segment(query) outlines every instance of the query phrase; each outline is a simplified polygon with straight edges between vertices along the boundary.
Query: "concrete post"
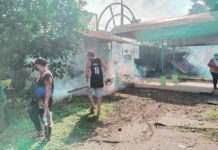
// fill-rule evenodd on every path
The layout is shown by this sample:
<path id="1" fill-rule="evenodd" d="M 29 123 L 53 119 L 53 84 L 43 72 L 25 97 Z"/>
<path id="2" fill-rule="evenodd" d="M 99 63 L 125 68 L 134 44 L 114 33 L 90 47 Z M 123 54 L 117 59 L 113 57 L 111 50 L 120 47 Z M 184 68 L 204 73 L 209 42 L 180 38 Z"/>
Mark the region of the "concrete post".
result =
<path id="1" fill-rule="evenodd" d="M 164 67 L 164 63 L 165 53 L 164 44 L 162 40 L 161 45 L 161 61 L 162 65 L 161 63 L 162 67 L 161 66 L 162 71 L 160 81 L 161 86 L 165 86 L 166 84 L 166 79 Z"/>
<path id="2" fill-rule="evenodd" d="M 173 49 L 173 68 L 172 79 L 173 83 L 177 83 L 178 81 L 178 79 L 176 67 L 176 60 L 175 56 L 176 52 L 176 48 L 174 46 Z"/>

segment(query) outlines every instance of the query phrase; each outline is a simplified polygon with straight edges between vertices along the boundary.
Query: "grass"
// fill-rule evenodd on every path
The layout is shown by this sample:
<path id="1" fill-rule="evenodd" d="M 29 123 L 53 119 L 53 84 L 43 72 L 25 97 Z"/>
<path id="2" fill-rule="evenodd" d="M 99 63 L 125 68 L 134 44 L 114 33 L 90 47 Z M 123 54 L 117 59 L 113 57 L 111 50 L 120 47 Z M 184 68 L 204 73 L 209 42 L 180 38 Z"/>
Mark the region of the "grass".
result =
<path id="1" fill-rule="evenodd" d="M 216 128 L 212 128 L 200 127 L 196 127 L 196 129 L 188 128 L 179 128 L 180 131 L 185 132 L 194 132 L 205 133 L 203 134 L 207 135 L 213 140 L 217 142 L 218 142 L 218 129 Z M 203 120 L 212 121 L 217 121 L 218 119 L 218 106 L 217 108 L 210 110 L 207 111 L 201 114 L 201 116 Z M 178 127 L 177 128 L 178 130 Z"/>
<path id="2" fill-rule="evenodd" d="M 205 120 L 214 121 L 218 120 L 218 106 L 217 108 L 207 111 L 202 114 L 202 118 Z"/>
<path id="3" fill-rule="evenodd" d="M 10 120 L 10 125 L 6 128 L 4 133 L 0 135 L 0 149 L 3 150 L 42 150 L 40 149 L 50 150 L 69 149 L 74 146 L 83 141 L 92 135 L 97 127 L 102 126 L 104 123 L 112 113 L 113 109 L 112 104 L 104 103 L 102 107 L 102 113 L 99 119 L 94 115 L 90 115 L 89 112 L 90 105 L 87 99 L 83 97 L 75 97 L 72 101 L 67 103 L 59 104 L 54 105 L 53 110 L 53 115 L 54 125 L 52 133 L 52 139 L 49 143 L 41 144 L 37 143 L 32 137 L 35 132 L 33 125 L 28 116 L 27 110 L 21 109 L 14 111 L 13 116 Z"/>
<path id="4" fill-rule="evenodd" d="M 186 128 L 177 127 L 175 126 L 176 127 L 172 127 L 170 128 L 181 132 L 195 132 L 202 133 L 210 137 L 213 141 L 218 142 L 218 129 L 209 128 L 199 127 L 194 128 L 196 129 L 186 127 Z"/>
<path id="5" fill-rule="evenodd" d="M 218 121 L 218 107 L 215 108 L 211 110 L 205 111 L 207 112 L 202 113 L 202 117 L 204 120 L 211 121 Z M 207 135 L 209 135 L 213 140 L 218 142 L 218 131 L 217 129 L 213 129 L 211 130 L 205 131 Z"/>
<path id="6" fill-rule="evenodd" d="M 202 133 L 210 137 L 213 141 L 218 142 L 218 128 L 210 128 L 202 126 L 196 127 L 176 126 L 172 126 L 168 128 L 170 128 L 181 132 L 195 132 Z M 201 114 L 201 117 L 204 119 L 202 120 L 213 121 L 218 121 L 218 106 L 217 108 L 210 110 L 207 111 Z"/>

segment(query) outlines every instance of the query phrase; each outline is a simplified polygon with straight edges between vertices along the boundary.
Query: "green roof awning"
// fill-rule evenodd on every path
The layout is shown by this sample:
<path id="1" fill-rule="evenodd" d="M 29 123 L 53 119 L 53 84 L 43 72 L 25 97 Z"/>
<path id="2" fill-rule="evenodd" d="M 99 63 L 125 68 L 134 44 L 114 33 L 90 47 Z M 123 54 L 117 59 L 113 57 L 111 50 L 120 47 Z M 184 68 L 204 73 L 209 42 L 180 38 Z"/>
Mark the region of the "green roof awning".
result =
<path id="1" fill-rule="evenodd" d="M 205 38 L 213 37 L 213 39 L 217 39 L 216 36 L 218 37 L 218 12 L 212 12 L 210 13 L 205 13 L 175 18 L 156 21 L 150 21 L 146 22 L 127 25 L 121 26 L 114 28 L 112 32 L 116 35 L 123 37 L 135 39 L 139 41 L 143 41 L 170 40 L 180 40 L 200 38 Z M 217 43 L 218 45 L 218 40 Z"/>

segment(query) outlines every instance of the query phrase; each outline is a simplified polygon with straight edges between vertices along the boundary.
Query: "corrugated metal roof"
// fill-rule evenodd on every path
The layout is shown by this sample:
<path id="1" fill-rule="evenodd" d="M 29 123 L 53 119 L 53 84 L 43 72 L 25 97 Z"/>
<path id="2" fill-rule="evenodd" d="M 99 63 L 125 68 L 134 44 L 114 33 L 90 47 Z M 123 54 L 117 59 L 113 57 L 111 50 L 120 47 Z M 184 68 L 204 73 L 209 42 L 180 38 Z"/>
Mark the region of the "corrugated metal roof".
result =
<path id="1" fill-rule="evenodd" d="M 151 29 L 162 28 L 166 27 L 170 27 L 182 25 L 197 23 L 210 21 L 215 20 L 213 16 L 209 13 L 201 13 L 203 14 L 199 14 L 193 15 L 185 16 L 174 18 L 160 20 L 146 21 L 146 22 L 130 24 L 116 27 L 112 30 L 112 32 L 117 34 L 117 35 L 128 32 L 135 31 L 133 32 L 138 31 L 146 29 L 148 30 Z"/>
<path id="2" fill-rule="evenodd" d="M 94 38 L 98 40 L 113 41 L 123 43 L 129 43 L 128 41 L 120 37 L 116 36 L 115 36 L 112 34 L 106 32 L 100 31 L 86 31 L 82 32 L 82 35 L 89 38 Z"/>
<path id="3" fill-rule="evenodd" d="M 211 36 L 209 37 L 201 37 L 199 38 L 197 37 L 193 39 L 184 39 L 168 40 L 167 42 L 167 46 L 171 47 L 182 46 L 199 46 L 214 45 L 218 45 L 218 36 Z"/>
<path id="4" fill-rule="evenodd" d="M 180 45 L 178 44 L 186 45 L 186 44 L 190 45 L 194 44 L 195 45 L 217 44 L 218 30 L 217 31 L 218 23 L 218 12 L 215 12 L 211 13 L 205 13 L 187 16 L 161 20 L 142 22 L 144 23 L 139 23 L 121 26 L 114 28 L 112 32 L 113 33 L 118 36 L 135 39 L 139 41 L 146 41 L 163 40 L 175 40 L 174 45 Z M 205 42 L 205 39 L 207 39 L 207 42 Z M 172 45 L 172 41 L 171 41 L 171 45 Z M 213 40 L 213 42 L 210 41 Z M 190 41 L 193 40 L 192 42 Z"/>

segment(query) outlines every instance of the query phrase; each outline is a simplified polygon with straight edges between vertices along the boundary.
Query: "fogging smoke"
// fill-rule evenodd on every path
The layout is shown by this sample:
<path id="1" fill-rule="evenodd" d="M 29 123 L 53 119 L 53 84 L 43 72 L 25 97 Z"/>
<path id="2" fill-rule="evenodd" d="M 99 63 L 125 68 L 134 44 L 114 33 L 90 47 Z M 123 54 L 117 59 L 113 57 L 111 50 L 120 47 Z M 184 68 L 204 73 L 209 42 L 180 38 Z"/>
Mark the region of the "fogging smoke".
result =
<path id="1" fill-rule="evenodd" d="M 140 77 L 141 78 L 146 77 L 146 68 L 140 65 L 138 65 L 134 64 L 134 68 L 135 74 L 136 77 Z"/>
<path id="2" fill-rule="evenodd" d="M 85 85 L 87 85 L 84 72 L 85 72 L 85 66 L 87 58 L 85 52 L 72 56 L 70 57 L 73 57 L 69 59 L 68 64 L 68 68 L 67 70 L 68 74 L 65 74 L 63 78 L 61 79 L 55 79 L 54 99 L 54 101 L 59 101 L 65 98 L 70 96 L 72 94 L 67 93 L 70 90 L 81 87 Z M 74 93 L 73 94 L 76 95 L 85 95 L 87 91 L 86 89 L 78 91 Z"/>
<path id="3" fill-rule="evenodd" d="M 187 59 L 189 62 L 195 66 L 196 66 L 197 70 L 198 76 L 203 77 L 209 79 L 211 79 L 212 78 L 207 65 L 210 59 L 213 58 L 214 54 L 218 52 L 218 46 L 201 46 L 196 47 L 197 46 L 193 47 L 187 47 L 187 50 L 191 52 Z"/>
<path id="4" fill-rule="evenodd" d="M 120 43 L 113 42 L 112 51 L 106 50 L 101 50 L 101 53 L 96 55 L 102 58 L 106 58 L 105 62 L 108 66 L 109 70 L 105 72 L 104 76 L 104 80 L 111 79 L 111 84 L 105 85 L 103 95 L 106 95 L 111 94 L 120 89 L 121 89 L 125 88 L 126 84 L 124 83 L 128 82 L 126 76 L 134 76 L 135 67 L 134 66 L 132 52 L 130 55 L 128 51 L 132 51 L 132 48 L 130 44 L 123 46 L 127 48 L 125 49 L 124 50 L 122 44 Z M 85 66 L 87 61 L 87 57 L 86 52 L 82 52 L 76 55 L 69 55 L 69 61 L 67 62 L 68 66 L 66 72 L 67 70 L 68 74 L 65 74 L 63 78 L 61 79 L 54 78 L 55 83 L 54 94 L 53 93 L 54 98 L 54 102 L 61 101 L 62 99 L 69 98 L 72 94 L 75 95 L 87 95 L 87 88 L 77 91 L 73 93 L 69 94 L 68 91 L 78 88 L 83 87 L 87 85 L 87 82 L 85 76 Z M 31 76 L 36 78 L 39 74 L 35 72 L 31 74 Z M 31 60 L 27 59 L 28 63 Z M 129 48 L 129 50 L 125 50 L 128 48 Z M 139 74 L 141 74 L 140 71 Z M 126 54 L 124 53 L 127 52 Z M 59 61 L 61 60 L 56 60 Z"/>
<path id="5" fill-rule="evenodd" d="M 59 101 L 70 96 L 71 94 L 68 94 L 67 91 L 72 90 L 72 89 L 81 87 L 87 84 L 85 78 L 85 76 L 83 75 L 79 75 L 81 76 L 76 77 L 72 79 L 72 78 L 69 77 L 71 76 L 65 76 L 63 79 L 59 80 L 61 79 L 56 79 L 55 82 L 54 97 L 54 101 Z M 76 91 L 78 92 L 72 93 L 75 95 L 85 95 L 87 91 L 87 90 L 83 89 L 85 90 Z"/>

